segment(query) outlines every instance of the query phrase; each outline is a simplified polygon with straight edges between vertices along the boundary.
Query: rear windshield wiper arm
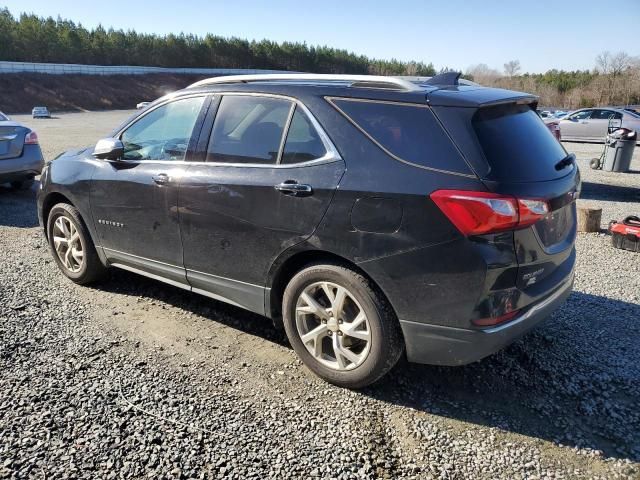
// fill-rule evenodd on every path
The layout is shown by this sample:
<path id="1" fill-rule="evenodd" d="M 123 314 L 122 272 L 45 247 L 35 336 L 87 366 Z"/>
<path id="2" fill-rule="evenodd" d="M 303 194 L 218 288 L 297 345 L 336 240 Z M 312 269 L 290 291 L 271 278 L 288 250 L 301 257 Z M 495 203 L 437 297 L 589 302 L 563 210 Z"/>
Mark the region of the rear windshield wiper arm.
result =
<path id="1" fill-rule="evenodd" d="M 575 161 L 575 156 L 572 152 L 565 157 L 557 163 L 555 164 L 555 168 L 558 172 L 559 171 L 568 166 L 572 165 Z"/>

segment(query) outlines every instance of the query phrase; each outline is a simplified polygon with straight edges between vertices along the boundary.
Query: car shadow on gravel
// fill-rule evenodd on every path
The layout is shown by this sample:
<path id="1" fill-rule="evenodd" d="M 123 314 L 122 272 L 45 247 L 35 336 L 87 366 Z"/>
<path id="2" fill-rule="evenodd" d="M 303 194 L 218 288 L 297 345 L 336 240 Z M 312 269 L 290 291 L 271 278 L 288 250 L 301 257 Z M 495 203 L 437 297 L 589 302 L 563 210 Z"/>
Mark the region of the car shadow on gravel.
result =
<path id="1" fill-rule="evenodd" d="M 587 200 L 605 200 L 623 202 L 640 202 L 640 187 L 629 187 L 590 182 L 582 182 L 582 190 L 580 196 L 580 198 Z"/>
<path id="2" fill-rule="evenodd" d="M 366 394 L 379 400 L 433 414 L 550 441 L 567 446 L 600 451 L 596 455 L 640 461 L 640 414 L 637 407 L 640 389 L 640 331 L 637 320 L 640 316 L 640 305 L 574 291 L 565 306 L 545 322 L 504 350 L 473 364 L 460 367 L 444 367 L 402 364 L 382 382 L 365 390 Z"/>
<path id="3" fill-rule="evenodd" d="M 142 297 L 165 303 L 240 331 L 247 334 L 260 337 L 280 345 L 290 347 L 284 332 L 274 327 L 273 322 L 265 317 L 232 305 L 209 298 L 205 296 L 189 292 L 146 277 L 118 269 L 112 268 L 105 280 L 94 286 L 97 290 L 137 297 Z"/>
<path id="4" fill-rule="evenodd" d="M 38 183 L 29 190 L 16 190 L 5 184 L 0 184 L 0 226 L 4 226 L 24 228 L 31 228 L 38 225 L 37 210 L 35 198 L 35 193 Z"/>
<path id="5" fill-rule="evenodd" d="M 565 306 L 547 321 L 509 347 L 479 362 L 461 367 L 444 367 L 409 364 L 404 360 L 382 381 L 361 391 L 365 395 L 385 402 L 435 415 L 546 440 L 569 446 L 597 450 L 610 457 L 640 461 L 640 413 L 636 407 L 639 384 L 640 332 L 630 319 L 640 318 L 640 305 L 574 292 Z M 264 317 L 227 304 L 194 294 L 124 271 L 113 269 L 107 279 L 95 287 L 102 291 L 146 298 L 165 303 L 238 330 L 290 348 L 285 335 Z M 619 323 L 614 312 L 625 321 Z"/>

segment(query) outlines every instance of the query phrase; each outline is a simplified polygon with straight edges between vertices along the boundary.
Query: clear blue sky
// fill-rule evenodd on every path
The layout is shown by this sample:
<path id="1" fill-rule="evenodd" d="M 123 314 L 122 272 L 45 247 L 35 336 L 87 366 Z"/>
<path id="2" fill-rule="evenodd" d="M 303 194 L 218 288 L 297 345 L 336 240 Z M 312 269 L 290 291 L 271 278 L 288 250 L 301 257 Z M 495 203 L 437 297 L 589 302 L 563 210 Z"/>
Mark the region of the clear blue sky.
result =
<path id="1" fill-rule="evenodd" d="M 501 71 L 506 60 L 520 59 L 523 71 L 542 72 L 552 68 L 565 69 L 591 69 L 596 55 L 605 50 L 624 50 L 631 55 L 640 55 L 640 0 L 622 0 L 615 2 L 596 0 L 503 0 L 430 1 L 406 0 L 385 1 L 315 0 L 241 0 L 227 1 L 205 0 L 159 0 L 151 1 L 119 0 L 81 2 L 77 0 L 0 0 L 15 15 L 25 12 L 46 16 L 62 16 L 91 28 L 98 25 L 161 34 L 185 32 L 201 35 L 208 33 L 252 39 L 305 42 L 310 45 L 327 45 L 378 58 L 433 62 L 437 69 L 445 66 L 462 70 L 473 64 L 484 63 Z"/>

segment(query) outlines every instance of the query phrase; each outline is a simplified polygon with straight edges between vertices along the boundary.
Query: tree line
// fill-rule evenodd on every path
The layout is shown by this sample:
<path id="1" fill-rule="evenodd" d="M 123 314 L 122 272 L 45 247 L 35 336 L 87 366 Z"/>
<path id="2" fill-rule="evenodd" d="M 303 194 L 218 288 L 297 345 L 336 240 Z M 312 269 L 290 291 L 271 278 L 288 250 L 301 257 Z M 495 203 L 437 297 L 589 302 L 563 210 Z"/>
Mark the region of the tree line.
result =
<path id="1" fill-rule="evenodd" d="M 373 59 L 344 50 L 322 46 L 309 46 L 305 43 L 289 42 L 280 43 L 267 40 L 253 41 L 237 38 L 229 38 L 208 34 L 204 37 L 183 33 L 166 35 L 144 34 L 131 30 L 125 31 L 99 26 L 90 30 L 67 19 L 44 18 L 31 14 L 21 14 L 17 19 L 5 8 L 0 10 L 0 60 L 14 61 L 68 63 L 108 65 L 134 65 L 168 67 L 231 68 L 266 69 L 342 74 L 407 75 L 431 76 L 437 73 L 431 63 Z"/>
<path id="2" fill-rule="evenodd" d="M 520 73 L 520 62 L 515 59 L 504 64 L 504 74 L 483 64 L 479 64 L 469 67 L 466 72 L 466 76 L 484 85 L 524 91 L 536 94 L 540 97 L 540 105 L 544 106 L 571 109 L 596 106 L 633 105 L 640 105 L 640 57 L 633 57 L 622 51 L 615 53 L 605 51 L 597 56 L 592 70 L 563 71 L 554 69 L 540 74 Z"/>

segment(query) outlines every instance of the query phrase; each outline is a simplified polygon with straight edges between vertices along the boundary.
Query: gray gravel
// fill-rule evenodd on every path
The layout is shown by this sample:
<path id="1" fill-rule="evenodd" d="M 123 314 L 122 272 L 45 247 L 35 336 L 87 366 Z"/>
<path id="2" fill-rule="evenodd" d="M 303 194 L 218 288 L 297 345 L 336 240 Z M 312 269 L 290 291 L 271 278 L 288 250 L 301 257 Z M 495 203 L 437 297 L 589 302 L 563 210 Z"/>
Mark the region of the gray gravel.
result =
<path id="1" fill-rule="evenodd" d="M 261 317 L 126 272 L 112 271 L 108 279 L 93 288 L 74 286 L 57 271 L 36 222 L 33 192 L 16 193 L 0 186 L 0 474 L 0 478 L 415 478 L 454 479 L 477 478 L 640 478 L 640 297 L 639 254 L 612 249 L 605 234 L 580 234 L 577 243 L 579 258 L 575 294 L 551 319 L 507 349 L 481 362 L 458 368 L 402 365 L 381 384 L 358 393 L 330 386 L 311 375 L 296 358 L 283 336 Z M 569 144 L 579 156 L 589 200 L 605 206 L 603 222 L 639 211 L 638 174 L 618 175 L 587 171 L 585 164 L 601 147 Z M 129 112 L 108 112 L 97 114 L 76 114 L 36 125 L 48 156 L 76 144 L 89 143 L 101 133 L 84 133 L 85 125 L 106 131 Z M 637 157 L 633 169 L 640 171 Z"/>

